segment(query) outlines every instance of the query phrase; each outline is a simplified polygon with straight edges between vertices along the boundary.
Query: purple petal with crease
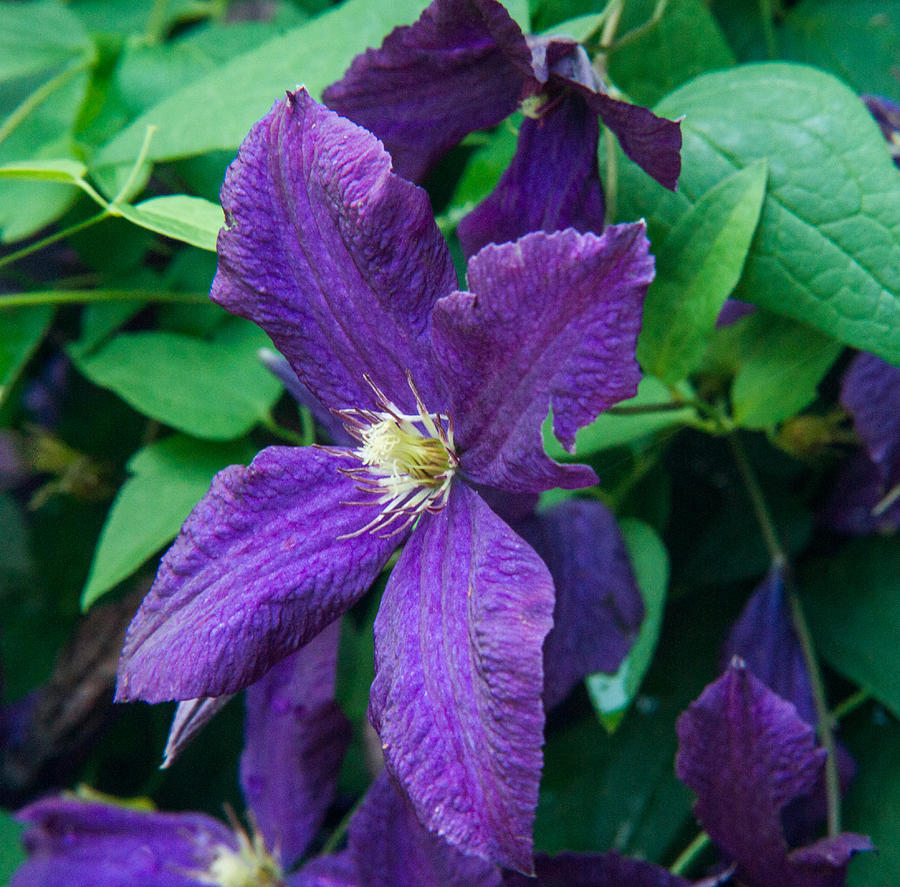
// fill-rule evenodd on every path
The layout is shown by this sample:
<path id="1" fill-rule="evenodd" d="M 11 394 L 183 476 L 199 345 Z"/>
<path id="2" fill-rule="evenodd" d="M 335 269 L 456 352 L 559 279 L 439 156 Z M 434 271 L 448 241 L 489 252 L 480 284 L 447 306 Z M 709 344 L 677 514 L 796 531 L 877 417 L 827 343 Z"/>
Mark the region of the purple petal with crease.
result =
<path id="1" fill-rule="evenodd" d="M 272 447 L 262 451 L 248 467 L 232 466 L 215 476 L 210 490 L 187 519 L 178 538 L 163 559 L 154 584 L 129 628 L 119 666 L 117 697 L 120 701 L 142 699 L 150 702 L 230 694 L 250 684 L 332 622 L 368 589 L 403 536 L 384 539 L 369 533 L 343 538 L 360 530 L 376 515 L 370 501 L 341 470 L 347 465 L 346 450 Z M 364 501 L 363 508 L 348 505 Z"/>
<path id="2" fill-rule="evenodd" d="M 313 395 L 328 409 L 371 406 L 373 397 L 362 376 L 367 372 L 392 400 L 409 413 L 414 407 L 405 372 L 410 369 L 427 404 L 436 403 L 427 343 L 433 302 L 456 288 L 456 276 L 446 244 L 437 229 L 426 193 L 390 172 L 390 157 L 369 133 L 314 102 L 302 88 L 279 102 L 250 130 L 226 176 L 221 196 L 229 227 L 220 230 L 218 244 L 219 262 L 210 297 L 226 308 L 261 325 Z"/>
<path id="3" fill-rule="evenodd" d="M 798 717 L 795 707 L 772 692 L 737 659 L 720 679 L 706 688 L 702 694 L 677 721 L 680 746 L 675 766 L 679 778 L 697 793 L 694 813 L 714 842 L 737 863 L 739 880 L 752 887 L 840 887 L 850 852 L 871 848 L 869 840 L 860 836 L 844 835 L 835 840 L 835 857 L 809 847 L 790 855 L 782 832 L 781 811 L 793 799 L 810 793 L 825 758 L 824 750 L 815 748 L 814 729 Z"/>
<path id="4" fill-rule="evenodd" d="M 787 606 L 782 570 L 774 567 L 765 579 L 755 590 L 730 632 L 723 649 L 723 659 L 726 664 L 736 656 L 744 660 L 749 670 L 777 695 L 794 704 L 800 718 L 811 725 L 816 722 L 815 704 L 809 675 L 798 639 L 792 625 Z"/>
<path id="5" fill-rule="evenodd" d="M 213 718 L 233 697 L 230 694 L 216 697 L 203 697 L 179 702 L 171 724 L 163 756 L 164 758 L 161 769 L 169 768 L 181 753 Z"/>
<path id="6" fill-rule="evenodd" d="M 459 483 L 453 485 L 447 506 L 439 514 L 425 514 L 404 549 L 388 583 L 375 624 L 376 673 L 370 697 L 370 717 L 382 740 L 387 767 L 409 796 L 422 823 L 465 853 L 529 873 L 532 866 L 531 839 L 542 759 L 542 644 L 552 622 L 553 586 L 548 570 L 533 550 L 489 509 L 476 493 Z"/>
<path id="7" fill-rule="evenodd" d="M 569 230 L 552 234 L 534 233 L 510 244 L 488 246 L 468 261 L 469 292 L 455 292 L 435 306 L 433 333 L 435 356 L 450 400 L 456 438 L 462 450 L 461 467 L 467 478 L 513 492 L 535 492 L 558 486 L 570 488 L 591 485 L 597 476 L 587 466 L 560 466 L 544 454 L 541 427 L 552 406 L 554 434 L 569 450 L 573 450 L 576 430 L 592 421 L 600 411 L 635 394 L 641 373 L 634 355 L 645 295 L 654 272 L 643 223 L 609 227 L 602 237 Z"/>
<path id="8" fill-rule="evenodd" d="M 900 369 L 871 354 L 861 353 L 854 358 L 844 377 L 841 392 L 841 403 L 852 414 L 854 426 L 871 460 L 880 468 L 886 487 L 891 487 L 900 482 Z"/>
<path id="9" fill-rule="evenodd" d="M 588 674 L 598 671 L 614 673 L 635 642 L 644 614 L 643 603 L 622 537 L 613 514 L 598 501 L 571 500 L 538 513 L 535 517 L 516 526 L 516 530 L 531 544 L 549 568 L 556 590 L 553 627 L 544 644 L 544 703 L 547 711 L 563 700 L 572 688 Z"/>
<path id="10" fill-rule="evenodd" d="M 680 152 L 682 145 L 680 122 L 658 117 L 646 108 L 615 99 L 607 94 L 597 80 L 586 52 L 581 46 L 568 46 L 566 41 L 551 41 L 547 51 L 550 62 L 550 84 L 566 86 L 583 97 L 591 109 L 616 136 L 625 154 L 662 185 L 671 190 L 676 188 L 681 166 Z"/>
<path id="11" fill-rule="evenodd" d="M 245 798 L 268 848 L 276 854 L 283 868 L 290 869 L 303 853 L 319 828 L 326 812 L 335 797 L 338 773 L 351 736 L 350 725 L 333 698 L 340 627 L 340 621 L 335 621 L 295 653 L 283 660 L 247 690 L 245 740 L 240 766 L 241 782 Z"/>
<path id="12" fill-rule="evenodd" d="M 134 887 L 195 887 L 209 868 L 220 847 L 237 850 L 236 838 L 223 824 L 202 814 L 167 814 L 134 810 L 116 806 L 63 798 L 49 798 L 20 810 L 16 817 L 29 825 L 23 838 L 29 858 L 12 877 L 11 887 Z"/>
<path id="13" fill-rule="evenodd" d="M 670 873 L 663 867 L 644 861 L 621 856 L 614 852 L 602 854 L 584 854 L 564 853 L 553 857 L 542 854 L 537 855 L 535 859 L 536 878 L 528 878 L 516 873 L 504 873 L 503 887 L 689 887 L 690 882 Z"/>
<path id="14" fill-rule="evenodd" d="M 343 79 L 324 90 L 323 99 L 327 105 L 377 135 L 390 153 L 397 173 L 413 181 L 420 181 L 441 156 L 470 132 L 495 125 L 512 113 L 526 92 L 537 88 L 531 70 L 531 55 L 522 32 L 500 3 L 489 0 L 435 0 L 414 25 L 397 28 L 386 38 L 380 50 L 370 49 L 355 58 Z"/>
<path id="15" fill-rule="evenodd" d="M 509 242 L 533 231 L 551 232 L 571 227 L 581 231 L 603 232 L 605 203 L 598 170 L 597 151 L 599 131 L 596 116 L 587 106 L 583 98 L 570 92 L 562 92 L 548 101 L 553 106 L 538 119 L 525 118 L 520 128 L 516 154 L 493 192 L 460 222 L 457 231 L 464 253 L 470 257 L 487 244 Z"/>
<path id="16" fill-rule="evenodd" d="M 465 856 L 441 838 L 426 831 L 419 822 L 407 798 L 395 788 L 386 772 L 382 772 L 368 791 L 364 801 L 350 823 L 348 849 L 360 874 L 360 883 L 366 887 L 396 887 L 400 885 L 414 885 L 418 887 L 499 887 L 501 882 L 498 868 L 476 857 Z"/>
<path id="17" fill-rule="evenodd" d="M 900 526 L 900 498 L 882 512 L 874 513 L 887 492 L 882 470 L 862 450 L 851 455 L 838 474 L 831 494 L 823 509 L 821 519 L 824 524 L 839 532 L 854 535 L 866 535 L 877 532 L 894 533 Z"/>

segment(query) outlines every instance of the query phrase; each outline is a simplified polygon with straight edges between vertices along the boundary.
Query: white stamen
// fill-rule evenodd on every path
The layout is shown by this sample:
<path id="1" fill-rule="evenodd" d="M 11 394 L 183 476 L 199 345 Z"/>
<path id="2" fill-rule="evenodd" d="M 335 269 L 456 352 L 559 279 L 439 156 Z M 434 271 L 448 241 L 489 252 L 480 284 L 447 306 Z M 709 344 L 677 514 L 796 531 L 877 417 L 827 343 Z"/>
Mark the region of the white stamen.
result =
<path id="1" fill-rule="evenodd" d="M 349 538 L 369 531 L 385 538 L 402 532 L 424 511 L 437 512 L 445 506 L 451 482 L 458 465 L 454 444 L 452 420 L 445 414 L 429 413 L 409 373 L 406 378 L 416 401 L 417 414 L 404 414 L 366 374 L 365 379 L 374 393 L 380 411 L 351 409 L 337 411 L 349 433 L 362 443 L 350 456 L 362 463 L 361 467 L 344 469 L 344 473 L 357 480 L 357 489 L 377 497 L 372 503 L 356 502 L 347 504 L 380 506 L 379 513 L 360 530 L 338 538 Z"/>

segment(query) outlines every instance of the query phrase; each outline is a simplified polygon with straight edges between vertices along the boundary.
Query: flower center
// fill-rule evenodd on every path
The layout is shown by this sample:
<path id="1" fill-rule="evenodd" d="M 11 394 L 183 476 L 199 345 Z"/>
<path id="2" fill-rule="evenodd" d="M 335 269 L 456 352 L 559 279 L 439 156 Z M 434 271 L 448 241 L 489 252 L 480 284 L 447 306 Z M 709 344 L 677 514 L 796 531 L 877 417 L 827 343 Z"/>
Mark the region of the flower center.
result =
<path id="1" fill-rule="evenodd" d="M 417 414 L 405 414 L 366 376 L 380 410 L 337 410 L 349 433 L 362 444 L 349 455 L 363 464 L 344 471 L 356 480 L 359 489 L 376 496 L 372 504 L 381 506 L 379 513 L 371 522 L 350 537 L 369 531 L 386 536 L 401 532 L 424 511 L 436 512 L 444 507 L 458 462 L 454 446 L 452 422 L 448 415 L 428 412 L 409 372 L 407 378 L 417 406 Z"/>
<path id="2" fill-rule="evenodd" d="M 237 851 L 225 846 L 219 847 L 216 855 L 205 872 L 191 872 L 190 875 L 202 883 L 224 887 L 284 887 L 285 882 L 284 875 L 278 863 L 266 849 L 261 835 L 254 828 L 252 836 L 243 830 L 235 820 L 233 824 L 239 845 Z"/>

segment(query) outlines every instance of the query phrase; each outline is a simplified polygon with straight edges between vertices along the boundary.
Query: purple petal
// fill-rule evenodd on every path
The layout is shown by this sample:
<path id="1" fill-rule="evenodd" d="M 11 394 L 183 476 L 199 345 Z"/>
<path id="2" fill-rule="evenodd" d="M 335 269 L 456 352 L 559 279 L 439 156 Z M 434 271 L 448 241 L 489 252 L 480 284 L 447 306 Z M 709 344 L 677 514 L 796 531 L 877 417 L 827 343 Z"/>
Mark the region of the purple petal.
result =
<path id="1" fill-rule="evenodd" d="M 350 823 L 348 849 L 354 860 L 360 883 L 366 887 L 397 887 L 402 884 L 418 887 L 500 887 L 500 875 L 496 867 L 482 860 L 464 855 L 452 847 L 444 839 L 424 830 L 407 798 L 395 788 L 386 772 L 382 772 L 369 790 L 365 799 Z"/>
<path id="2" fill-rule="evenodd" d="M 878 123 L 884 137 L 888 143 L 895 165 L 900 166 L 900 104 L 893 101 L 883 96 L 868 94 L 864 94 L 860 96 L 869 111 Z"/>
<path id="3" fill-rule="evenodd" d="M 796 876 L 791 883 L 803 887 L 844 887 L 846 876 L 846 868 L 852 856 L 859 852 L 873 851 L 873 845 L 869 838 L 851 833 L 844 833 L 836 837 L 823 839 L 809 846 L 799 848 L 790 854 L 790 862 Z"/>
<path id="4" fill-rule="evenodd" d="M 340 623 L 335 621 L 294 654 L 283 660 L 246 691 L 245 747 L 241 757 L 240 774 L 245 798 L 268 848 L 276 854 L 283 868 L 288 869 L 300 857 L 319 828 L 326 812 L 335 797 L 338 774 L 351 734 L 350 725 L 333 698 Z"/>
<path id="5" fill-rule="evenodd" d="M 533 550 L 491 511 L 476 493 L 459 483 L 452 488 L 447 506 L 439 514 L 425 514 L 410 538 L 390 578 L 375 625 L 376 674 L 371 693 L 370 716 L 381 737 L 387 766 L 408 794 L 422 823 L 462 851 L 525 872 L 531 871 L 531 840 L 542 758 L 542 643 L 552 623 L 553 589 L 550 574 Z"/>
<path id="6" fill-rule="evenodd" d="M 603 854 L 580 854 L 566 853 L 552 857 L 541 854 L 535 858 L 536 879 L 527 878 L 515 873 L 504 873 L 503 884 L 507 887 L 689 887 L 690 882 L 671 874 L 664 868 L 648 862 L 629 858 L 612 852 Z"/>
<path id="7" fill-rule="evenodd" d="M 614 674 L 636 639 L 644 614 L 643 603 L 622 537 L 612 513 L 598 501 L 572 500 L 541 512 L 529 521 L 517 525 L 516 529 L 535 549 L 549 568 L 556 590 L 553 627 L 544 644 L 544 703 L 547 710 L 561 702 L 574 686 L 588 674 L 598 671 Z"/>
<path id="8" fill-rule="evenodd" d="M 724 646 L 723 657 L 727 664 L 735 655 L 744 660 L 751 672 L 779 696 L 794 704 L 800 718 L 810 725 L 816 721 L 815 707 L 810 679 L 801 648 L 792 624 L 787 606 L 782 571 L 774 567 L 763 582 L 757 587 L 732 629 Z"/>
<path id="9" fill-rule="evenodd" d="M 531 55 L 522 32 L 500 3 L 489 0 L 435 0 L 414 25 L 392 30 L 379 50 L 370 49 L 356 58 L 342 80 L 327 88 L 322 97 L 328 106 L 365 127 L 381 139 L 391 155 L 396 173 L 419 182 L 442 155 L 470 132 L 495 125 L 514 111 L 532 80 Z"/>
<path id="10" fill-rule="evenodd" d="M 854 535 L 868 535 L 876 532 L 891 533 L 900 528 L 900 498 L 882 512 L 878 507 L 886 495 L 886 487 L 881 469 L 864 452 L 860 451 L 850 456 L 836 478 L 833 490 L 822 512 L 821 519 L 824 524 L 839 532 Z"/>
<path id="11" fill-rule="evenodd" d="M 788 858 L 788 848 L 782 832 L 781 811 L 794 798 L 809 794 L 824 761 L 825 751 L 815 748 L 814 730 L 797 716 L 795 707 L 775 694 L 745 668 L 737 659 L 720 679 L 708 687 L 676 723 L 681 746 L 676 761 L 676 773 L 697 795 L 695 815 L 717 845 L 738 864 L 738 878 L 750 887 L 826 887 L 844 882 L 836 879 L 847 863 L 843 855 L 811 868 Z"/>
<path id="12" fill-rule="evenodd" d="M 891 365 L 871 354 L 861 353 L 854 358 L 844 377 L 841 392 L 841 403 L 853 416 L 854 428 L 861 439 L 871 460 L 878 466 L 888 489 L 900 481 L 900 368 Z"/>
<path id="13" fill-rule="evenodd" d="M 349 852 L 345 850 L 340 853 L 321 857 L 314 859 L 300 871 L 288 876 L 286 880 L 287 887 L 365 887 L 365 882 L 359 878 L 354 862 Z"/>
<path id="14" fill-rule="evenodd" d="M 457 232 L 465 254 L 471 256 L 487 244 L 510 242 L 532 231 L 551 232 L 569 227 L 582 231 L 602 232 L 604 225 L 605 203 L 598 170 L 597 151 L 599 131 L 596 116 L 587 106 L 583 98 L 575 94 L 561 92 L 547 101 L 551 107 L 538 119 L 525 118 L 520 129 L 516 154 L 492 194 L 460 222 Z"/>
<path id="15" fill-rule="evenodd" d="M 238 849 L 235 837 L 222 823 L 201 814 L 163 814 L 71 799 L 52 798 L 30 805 L 19 812 L 18 819 L 30 824 L 23 839 L 29 858 L 14 875 L 10 887 L 133 887 L 186 887 L 198 884 L 221 848 Z"/>
<path id="16" fill-rule="evenodd" d="M 735 323 L 744 317 L 757 311 L 757 306 L 751 304 L 735 298 L 728 298 L 723 305 L 716 320 L 716 327 L 717 329 L 729 326 Z"/>
<path id="17" fill-rule="evenodd" d="M 168 735 L 161 769 L 168 768 L 217 713 L 231 700 L 232 694 L 209 698 L 205 697 L 183 701 L 178 704 Z"/>
<path id="18" fill-rule="evenodd" d="M 598 84 L 587 54 L 582 47 L 576 46 L 566 50 L 564 41 L 555 50 L 556 57 L 551 63 L 550 85 L 565 85 L 582 96 L 591 109 L 616 136 L 625 154 L 661 184 L 671 190 L 675 190 L 681 167 L 680 151 L 682 146 L 680 122 L 658 117 L 646 108 L 614 99 Z"/>
<path id="19" fill-rule="evenodd" d="M 595 483 L 594 471 L 584 466 L 559 466 L 544 454 L 541 426 L 552 405 L 555 435 L 571 452 L 577 429 L 591 422 L 600 411 L 635 394 L 641 373 L 634 355 L 645 295 L 654 271 L 643 223 L 610 227 L 601 237 L 569 230 L 548 235 L 538 231 L 510 244 L 488 246 L 468 262 L 469 293 L 455 292 L 435 306 L 433 335 L 435 354 L 450 400 L 455 433 L 463 451 L 461 468 L 471 480 L 514 492 L 534 492 L 558 486 L 572 488 Z"/>
<path id="20" fill-rule="evenodd" d="M 362 376 L 367 372 L 396 404 L 413 409 L 406 373 L 410 369 L 426 402 L 434 403 L 428 345 L 431 310 L 435 300 L 456 288 L 456 276 L 446 244 L 437 229 L 426 193 L 390 172 L 390 157 L 369 133 L 314 102 L 303 88 L 280 101 L 253 127 L 228 171 L 221 195 L 229 227 L 219 232 L 219 265 L 210 296 L 227 309 L 259 324 L 289 361 L 302 382 L 323 405 L 330 409 L 370 406 L 372 395 Z"/>
<path id="21" fill-rule="evenodd" d="M 272 447 L 262 451 L 249 467 L 233 466 L 216 475 L 209 492 L 194 509 L 162 563 L 155 581 L 129 629 L 119 667 L 117 699 L 154 701 L 225 695 L 249 685 L 327 626 L 367 590 L 402 537 L 381 538 L 366 532 L 355 536 L 374 516 L 369 500 L 341 470 L 349 463 L 340 449 Z"/>

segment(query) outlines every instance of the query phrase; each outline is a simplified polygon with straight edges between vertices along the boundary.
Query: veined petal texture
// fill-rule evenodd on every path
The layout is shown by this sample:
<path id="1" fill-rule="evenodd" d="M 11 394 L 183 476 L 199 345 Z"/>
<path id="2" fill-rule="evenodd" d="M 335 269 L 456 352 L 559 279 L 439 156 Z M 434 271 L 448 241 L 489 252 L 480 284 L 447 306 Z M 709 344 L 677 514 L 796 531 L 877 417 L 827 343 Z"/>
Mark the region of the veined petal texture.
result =
<path id="1" fill-rule="evenodd" d="M 18 813 L 18 818 L 29 825 L 23 840 L 30 856 L 12 878 L 11 887 L 158 887 L 196 887 L 221 848 L 237 849 L 236 837 L 222 823 L 202 814 L 164 814 L 66 798 L 49 798 L 28 806 Z"/>
<path id="2" fill-rule="evenodd" d="M 518 874 L 510 873 L 504 874 L 503 887 L 689 887 L 690 882 L 671 874 L 664 868 L 642 860 L 633 859 L 611 852 L 603 854 L 584 854 L 564 853 L 557 856 L 538 855 L 535 860 L 536 878 L 526 878 Z"/>
<path id="3" fill-rule="evenodd" d="M 223 307 L 262 326 L 310 392 L 328 409 L 370 407 L 373 394 L 362 376 L 368 373 L 393 402 L 409 412 L 415 408 L 405 373 L 410 370 L 426 403 L 436 403 L 427 344 L 433 302 L 456 288 L 457 280 L 447 246 L 436 226 L 427 193 L 391 172 L 391 160 L 375 136 L 313 101 L 303 88 L 279 101 L 251 130 L 226 176 L 221 196 L 228 224 L 218 235 L 219 265 L 210 296 Z"/>
<path id="4" fill-rule="evenodd" d="M 495 125 L 514 111 L 532 80 L 531 54 L 520 28 L 497 0 L 435 0 L 414 25 L 397 28 L 387 37 L 380 49 L 370 49 L 355 58 L 342 80 L 326 88 L 322 98 L 328 106 L 375 133 L 385 144 L 399 174 L 418 183 L 441 156 L 470 132 Z"/>
<path id="5" fill-rule="evenodd" d="M 534 551 L 490 510 L 475 492 L 457 482 L 442 513 L 423 515 L 391 576 L 375 624 L 376 673 L 370 697 L 370 716 L 381 737 L 387 766 L 409 796 L 423 825 L 462 851 L 525 872 L 531 872 L 532 828 L 537 804 L 543 725 L 541 647 L 552 622 L 553 586 L 548 570 Z"/>
<path id="6" fill-rule="evenodd" d="M 232 466 L 217 474 L 208 493 L 194 509 L 161 564 L 155 581 L 129 628 L 119 668 L 117 699 L 153 701 L 225 695 L 249 685 L 333 621 L 367 590 L 402 537 L 381 538 L 367 532 L 352 536 L 374 517 L 369 495 L 358 491 L 353 480 L 342 473 L 348 451 L 307 448 L 272 447 L 262 451 L 248 467 Z"/>
<path id="7" fill-rule="evenodd" d="M 349 828 L 348 850 L 355 862 L 360 884 L 364 887 L 397 887 L 402 884 L 418 887 L 500 887 L 500 874 L 496 867 L 478 858 L 464 855 L 440 837 L 429 832 L 420 824 L 408 799 L 396 789 L 386 771 L 382 771 L 369 790 L 363 803 L 351 821 Z"/>
<path id="8" fill-rule="evenodd" d="M 573 450 L 576 431 L 603 410 L 636 392 L 641 372 L 634 356 L 645 296 L 655 268 L 642 222 L 609 227 L 601 237 L 568 229 L 554 234 L 534 233 L 508 244 L 487 246 L 468 262 L 468 292 L 455 292 L 434 307 L 433 345 L 462 454 L 461 469 L 471 480 L 514 492 L 534 492 L 549 488 L 590 486 L 597 478 L 586 466 L 560 466 L 544 454 L 541 427 L 552 406 L 554 433 L 567 449 Z"/>
<path id="9" fill-rule="evenodd" d="M 276 854 L 283 869 L 289 870 L 304 852 L 320 826 L 326 812 L 335 797 L 339 770 L 351 736 L 350 724 L 333 698 L 341 622 L 335 621 L 296 652 L 276 665 L 260 680 L 246 690 L 245 744 L 240 763 L 240 776 L 245 799 L 268 848 Z"/>

